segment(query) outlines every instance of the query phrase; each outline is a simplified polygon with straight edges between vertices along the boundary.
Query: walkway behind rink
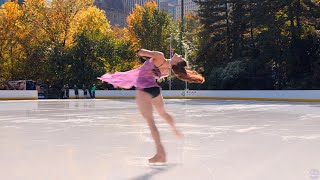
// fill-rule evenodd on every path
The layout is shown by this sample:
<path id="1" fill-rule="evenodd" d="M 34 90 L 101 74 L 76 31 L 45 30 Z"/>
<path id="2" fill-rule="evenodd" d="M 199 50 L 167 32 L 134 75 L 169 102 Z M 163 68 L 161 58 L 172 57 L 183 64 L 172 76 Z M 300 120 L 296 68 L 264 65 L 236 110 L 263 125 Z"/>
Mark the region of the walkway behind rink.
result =
<path id="1" fill-rule="evenodd" d="M 290 180 L 314 179 L 320 176 L 320 103 L 298 103 L 276 102 L 192 100 L 165 100 L 168 111 L 173 115 L 185 136 L 184 140 L 176 139 L 170 131 L 167 125 L 156 114 L 155 116 L 168 156 L 168 165 L 164 167 L 149 167 L 145 161 L 154 154 L 154 146 L 147 127 L 139 113 L 133 100 L 62 100 L 16 101 L 0 101 L 0 179 L 7 180 L 124 180 L 169 180 L 173 179 L 186 180 Z"/>

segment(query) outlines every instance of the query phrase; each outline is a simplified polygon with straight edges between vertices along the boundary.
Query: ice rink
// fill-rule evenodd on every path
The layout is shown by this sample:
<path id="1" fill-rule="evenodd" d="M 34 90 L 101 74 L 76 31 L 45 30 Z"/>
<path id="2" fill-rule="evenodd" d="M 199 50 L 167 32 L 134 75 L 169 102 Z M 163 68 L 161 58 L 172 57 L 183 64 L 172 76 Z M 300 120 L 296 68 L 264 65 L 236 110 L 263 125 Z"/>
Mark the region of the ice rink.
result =
<path id="1" fill-rule="evenodd" d="M 165 100 L 168 112 L 174 117 L 185 136 L 183 140 L 177 139 L 170 131 L 167 124 L 155 114 L 155 118 L 167 153 L 168 165 L 163 167 L 151 167 L 147 165 L 147 159 L 154 155 L 154 146 L 146 124 L 139 113 L 133 99 L 89 100 L 50 100 L 28 101 L 0 101 L 0 180 L 7 180 L 152 180 L 291 180 L 301 180 L 320 179 L 320 103 L 271 102 L 267 101 L 225 101 L 203 100 Z"/>

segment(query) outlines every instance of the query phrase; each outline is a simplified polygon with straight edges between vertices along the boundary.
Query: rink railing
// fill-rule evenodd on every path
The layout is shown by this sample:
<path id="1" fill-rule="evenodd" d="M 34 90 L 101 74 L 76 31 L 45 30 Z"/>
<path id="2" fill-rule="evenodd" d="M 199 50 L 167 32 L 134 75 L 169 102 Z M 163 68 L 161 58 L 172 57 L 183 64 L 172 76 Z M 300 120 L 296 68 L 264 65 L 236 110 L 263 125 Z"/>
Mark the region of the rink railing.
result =
<path id="1" fill-rule="evenodd" d="M 253 100 L 276 101 L 282 101 L 305 102 L 320 102 L 320 90 L 170 90 L 163 90 L 162 95 L 167 99 L 205 99 L 228 100 Z M 38 99 L 38 95 L 37 91 L 33 90 L 0 90 L 0 100 L 29 100 Z M 96 99 L 120 99 L 135 98 L 135 90 L 96 90 Z M 89 92 L 87 97 L 84 97 L 82 90 L 80 90 L 79 95 L 81 99 L 85 98 L 89 98 Z M 70 93 L 70 98 L 74 100 L 75 96 L 74 92 L 71 88 Z"/>

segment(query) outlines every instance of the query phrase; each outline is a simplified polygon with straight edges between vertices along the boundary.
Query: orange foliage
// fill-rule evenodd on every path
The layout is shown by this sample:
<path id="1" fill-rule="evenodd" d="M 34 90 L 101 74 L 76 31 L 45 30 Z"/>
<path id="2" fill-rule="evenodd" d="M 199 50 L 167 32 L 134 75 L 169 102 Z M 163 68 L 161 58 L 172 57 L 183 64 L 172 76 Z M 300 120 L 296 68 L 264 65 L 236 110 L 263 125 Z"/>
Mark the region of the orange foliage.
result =
<path id="1" fill-rule="evenodd" d="M 157 5 L 155 1 L 150 1 L 152 2 L 146 2 L 143 7 L 137 4 L 136 4 L 134 9 L 132 13 L 127 17 L 127 30 L 126 28 L 128 38 L 132 41 L 135 48 L 135 49 L 139 49 L 140 47 L 139 40 L 136 36 L 133 30 L 135 28 L 132 26 L 137 25 L 141 25 L 142 23 L 142 16 L 146 11 L 147 8 L 148 10 L 148 16 L 151 17 L 153 16 L 153 12 L 157 9 Z"/>

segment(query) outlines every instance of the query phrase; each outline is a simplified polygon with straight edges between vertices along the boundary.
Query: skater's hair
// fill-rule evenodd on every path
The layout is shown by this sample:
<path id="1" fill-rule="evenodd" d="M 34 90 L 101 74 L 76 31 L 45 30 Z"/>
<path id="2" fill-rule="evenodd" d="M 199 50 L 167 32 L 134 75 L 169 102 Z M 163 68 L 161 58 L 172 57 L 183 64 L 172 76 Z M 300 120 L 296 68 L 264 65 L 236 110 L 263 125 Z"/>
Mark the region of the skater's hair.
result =
<path id="1" fill-rule="evenodd" d="M 205 78 L 200 74 L 195 71 L 190 69 L 187 65 L 186 61 L 183 60 L 175 65 L 172 65 L 172 69 L 175 75 L 176 76 L 181 80 L 186 81 L 190 83 L 199 83 L 201 84 L 205 82 Z"/>

